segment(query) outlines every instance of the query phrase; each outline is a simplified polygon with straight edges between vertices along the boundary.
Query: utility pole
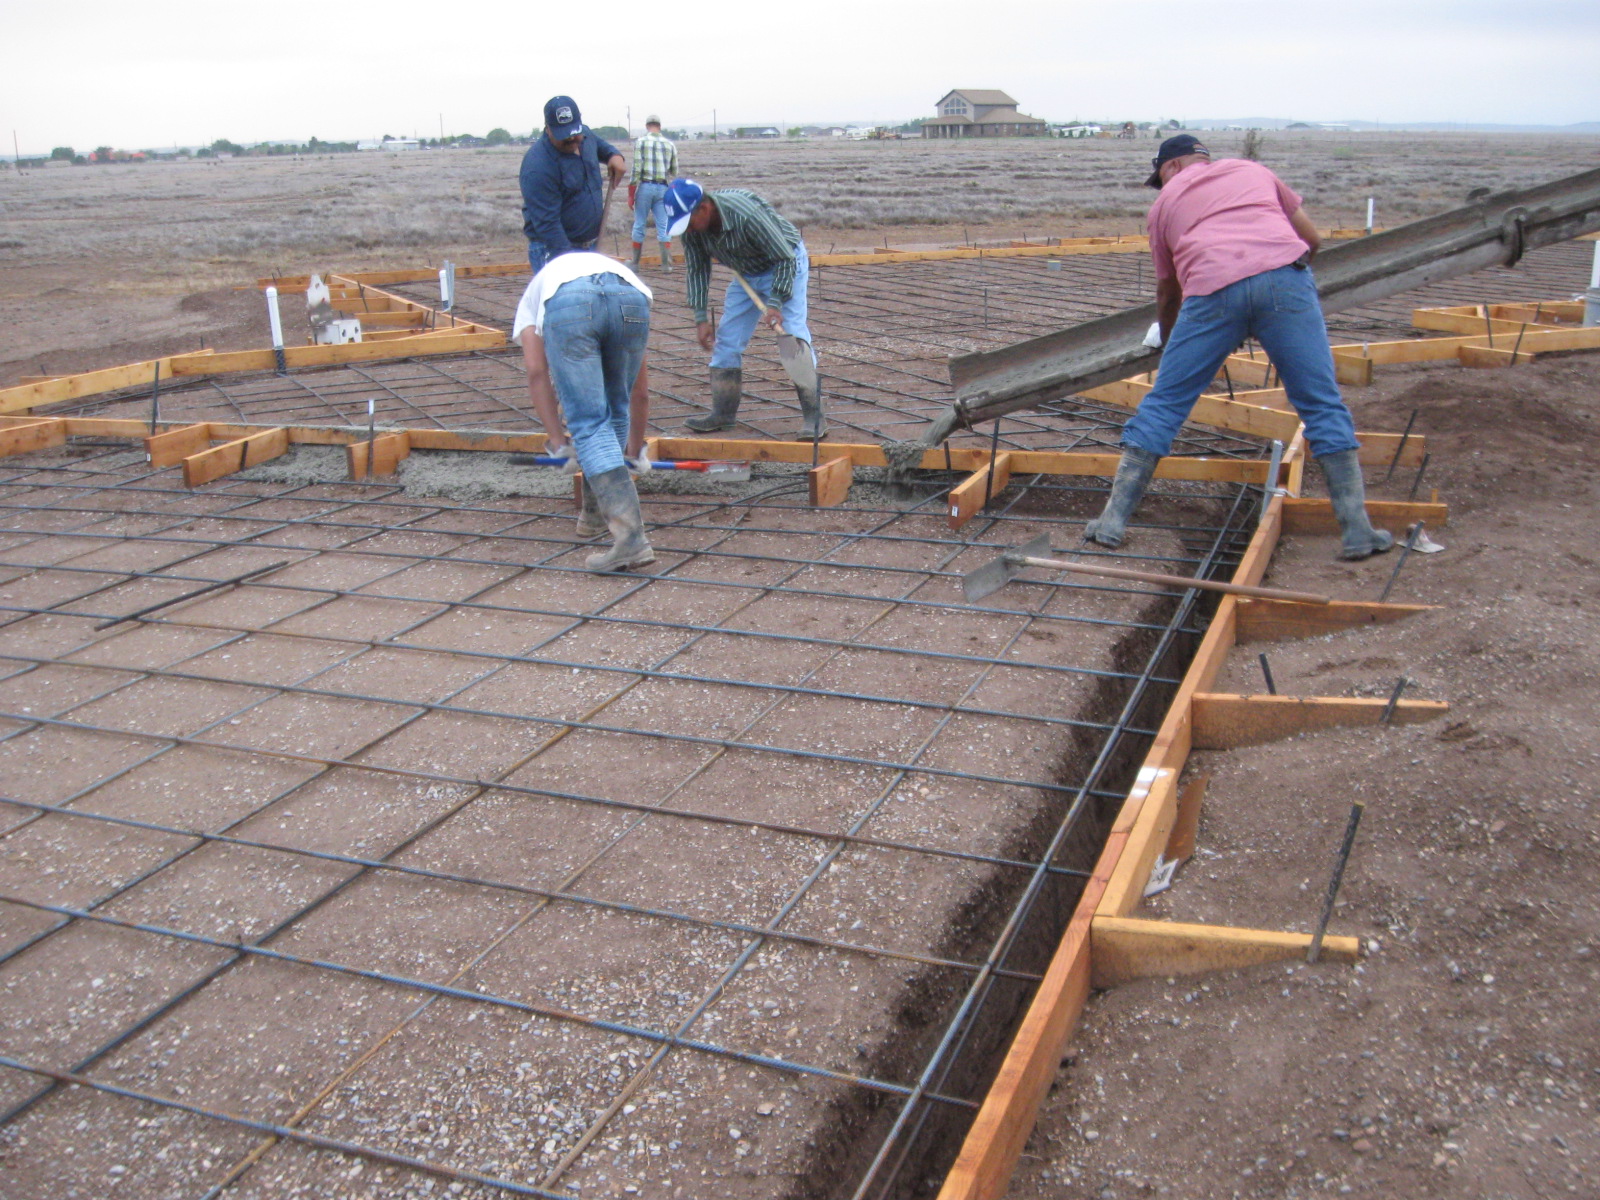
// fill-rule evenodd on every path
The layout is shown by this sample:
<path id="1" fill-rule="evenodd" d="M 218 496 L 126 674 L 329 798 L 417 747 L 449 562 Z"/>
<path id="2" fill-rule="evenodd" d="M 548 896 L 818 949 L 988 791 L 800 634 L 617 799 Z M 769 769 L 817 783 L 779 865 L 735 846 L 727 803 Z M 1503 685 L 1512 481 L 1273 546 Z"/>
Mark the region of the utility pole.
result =
<path id="1" fill-rule="evenodd" d="M 442 113 L 439 114 L 440 136 L 440 142 L 443 143 L 444 139 L 444 128 L 443 124 Z"/>
<path id="2" fill-rule="evenodd" d="M 631 113 L 631 105 L 625 107 L 626 139 L 631 142 L 632 138 Z"/>
<path id="3" fill-rule="evenodd" d="M 713 112 L 713 141 L 717 140 L 718 133 L 717 124 L 717 111 L 714 107 Z"/>
<path id="4" fill-rule="evenodd" d="M 20 150 L 17 136 L 17 132 L 14 128 L 13 132 L 14 152 L 14 167 L 20 172 Z"/>

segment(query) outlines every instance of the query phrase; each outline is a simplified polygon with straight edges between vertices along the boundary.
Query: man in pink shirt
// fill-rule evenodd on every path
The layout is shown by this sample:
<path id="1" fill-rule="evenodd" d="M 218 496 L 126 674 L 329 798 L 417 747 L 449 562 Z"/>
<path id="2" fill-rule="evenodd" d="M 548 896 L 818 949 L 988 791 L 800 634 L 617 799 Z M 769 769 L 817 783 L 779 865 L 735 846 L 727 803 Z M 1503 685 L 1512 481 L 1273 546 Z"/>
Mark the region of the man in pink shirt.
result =
<path id="1" fill-rule="evenodd" d="M 1390 549 L 1393 536 L 1369 524 L 1352 418 L 1338 391 L 1327 333 L 1309 263 L 1321 242 L 1296 193 L 1264 166 L 1248 160 L 1212 161 L 1208 150 L 1191 135 L 1178 135 L 1163 142 L 1147 184 L 1161 191 L 1149 214 L 1150 245 L 1157 279 L 1158 322 L 1164 351 L 1156 382 L 1122 432 L 1123 453 L 1104 512 L 1086 525 L 1085 538 L 1113 548 L 1121 545 L 1127 525 L 1154 472 L 1202 391 L 1211 384 L 1226 358 L 1250 335 L 1260 341 L 1280 376 L 1289 399 L 1303 420 L 1309 447 L 1323 469 L 1342 536 L 1340 558 L 1356 560 Z"/>

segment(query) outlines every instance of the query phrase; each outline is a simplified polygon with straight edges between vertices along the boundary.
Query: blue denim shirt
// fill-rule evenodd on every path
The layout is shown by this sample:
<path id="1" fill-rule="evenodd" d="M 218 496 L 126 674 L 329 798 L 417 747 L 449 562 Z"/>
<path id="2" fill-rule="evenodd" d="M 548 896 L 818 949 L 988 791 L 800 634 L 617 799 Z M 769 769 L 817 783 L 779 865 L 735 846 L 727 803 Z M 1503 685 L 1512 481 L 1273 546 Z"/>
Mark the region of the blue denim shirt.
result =
<path id="1" fill-rule="evenodd" d="M 542 243 L 551 257 L 590 243 L 598 237 L 603 205 L 604 164 L 619 151 L 586 127 L 584 139 L 577 154 L 562 153 L 543 130 L 524 155 L 519 175 L 523 199 L 524 233 L 529 241 Z"/>

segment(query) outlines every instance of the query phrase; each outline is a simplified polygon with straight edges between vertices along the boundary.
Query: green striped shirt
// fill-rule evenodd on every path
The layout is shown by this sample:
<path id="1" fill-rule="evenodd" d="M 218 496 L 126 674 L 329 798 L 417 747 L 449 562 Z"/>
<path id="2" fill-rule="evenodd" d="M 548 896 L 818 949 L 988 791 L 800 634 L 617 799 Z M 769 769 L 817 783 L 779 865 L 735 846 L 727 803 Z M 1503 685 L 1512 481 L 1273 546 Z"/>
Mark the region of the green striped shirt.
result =
<path id="1" fill-rule="evenodd" d="M 676 150 L 673 142 L 659 134 L 648 133 L 634 145 L 634 160 L 630 181 L 634 183 L 669 180 L 676 175 L 678 167 Z"/>
<path id="2" fill-rule="evenodd" d="M 795 256 L 802 243 L 800 232 L 766 201 L 748 190 L 729 188 L 706 193 L 721 215 L 722 230 L 716 233 L 687 230 L 683 233 L 688 300 L 697 322 L 707 322 L 711 263 L 714 259 L 748 277 L 772 270 L 771 297 L 778 305 L 790 300 L 796 271 Z"/>

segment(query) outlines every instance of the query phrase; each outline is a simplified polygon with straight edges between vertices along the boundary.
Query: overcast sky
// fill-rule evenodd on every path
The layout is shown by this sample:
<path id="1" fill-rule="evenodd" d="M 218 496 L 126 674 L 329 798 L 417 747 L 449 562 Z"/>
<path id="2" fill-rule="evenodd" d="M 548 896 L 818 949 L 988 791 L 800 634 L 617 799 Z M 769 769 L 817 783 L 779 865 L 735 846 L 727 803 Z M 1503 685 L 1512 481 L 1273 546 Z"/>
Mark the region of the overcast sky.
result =
<path id="1" fill-rule="evenodd" d="M 836 122 L 931 115 L 934 102 L 951 87 L 1004 88 L 1030 113 L 1050 120 L 1275 117 L 1312 120 L 1435 121 L 1559 124 L 1600 119 L 1600 4 L 1593 0 L 1358 0 L 1308 6 L 1288 0 L 1098 0 L 1017 0 L 1004 4 L 937 0 L 669 3 L 475 0 L 461 4 L 287 0 L 249 6 L 194 0 L 73 0 L 39 3 L 10 0 L 3 8 L 4 69 L 0 71 L 0 138 L 15 129 L 25 156 L 67 143 L 82 151 L 102 143 L 130 149 L 211 142 L 440 134 L 480 134 L 497 125 L 521 134 L 540 122 L 543 100 L 560 91 L 576 97 L 589 124 L 621 124 L 630 105 L 634 127 L 652 110 L 673 127 L 721 124 Z"/>

